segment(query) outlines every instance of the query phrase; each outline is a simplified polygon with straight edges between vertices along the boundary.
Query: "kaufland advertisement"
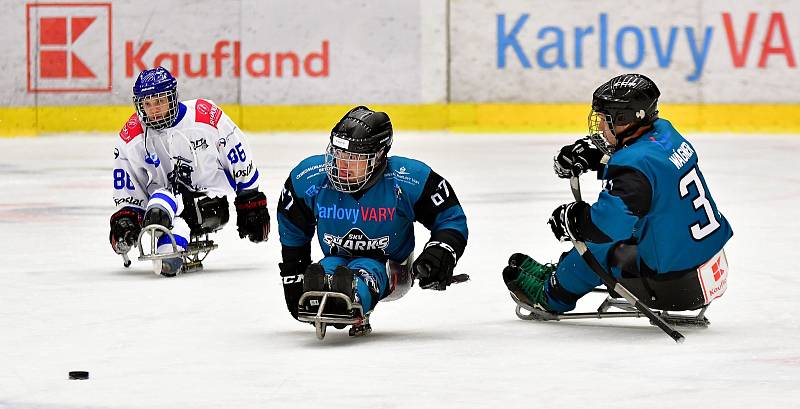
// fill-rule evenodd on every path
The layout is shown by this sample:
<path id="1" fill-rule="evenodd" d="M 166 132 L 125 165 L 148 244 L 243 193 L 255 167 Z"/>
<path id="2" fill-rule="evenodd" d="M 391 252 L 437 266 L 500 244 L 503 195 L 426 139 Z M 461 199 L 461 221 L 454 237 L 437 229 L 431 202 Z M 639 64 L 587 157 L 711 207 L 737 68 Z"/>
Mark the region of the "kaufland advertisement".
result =
<path id="1" fill-rule="evenodd" d="M 395 0 L 376 2 L 348 1 L 311 1 L 307 2 L 224 0 L 138 2 L 129 0 L 96 2 L 22 2 L 15 0 L 0 0 L 3 12 L 0 18 L 6 37 L 13 39 L 0 45 L 3 54 L 0 99 L 4 106 L 129 104 L 132 84 L 141 70 L 162 64 L 178 78 L 182 97 L 191 98 L 201 96 L 222 103 L 298 105 L 349 103 L 357 99 L 378 103 L 442 102 L 445 98 L 445 60 L 444 1 Z M 429 49 L 441 55 L 431 58 Z M 434 44 L 425 49 L 423 43 Z"/>
<path id="2" fill-rule="evenodd" d="M 162 64 L 179 78 L 181 98 L 204 97 L 223 104 L 309 106 L 339 104 L 545 103 L 587 103 L 595 87 L 615 74 L 634 71 L 648 74 L 659 83 L 666 103 L 711 104 L 739 103 L 795 104 L 799 101 L 800 2 L 785 0 L 676 0 L 668 2 L 625 2 L 613 0 L 542 1 L 538 0 L 388 0 L 379 2 L 310 0 L 301 2 L 241 0 L 136 2 L 129 0 L 98 2 L 27 2 L 0 0 L 0 22 L 9 41 L 1 42 L 0 107 L 129 106 L 132 83 L 140 70 Z"/>
<path id="3" fill-rule="evenodd" d="M 588 101 L 595 87 L 611 76 L 626 72 L 646 72 L 658 82 L 670 102 L 707 103 L 795 103 L 800 100 L 800 85 L 797 65 L 800 51 L 800 2 L 767 0 L 709 1 L 681 0 L 661 2 L 598 0 L 544 1 L 500 0 L 496 1 L 453 1 L 451 9 L 451 100 L 458 102 L 568 102 Z"/>

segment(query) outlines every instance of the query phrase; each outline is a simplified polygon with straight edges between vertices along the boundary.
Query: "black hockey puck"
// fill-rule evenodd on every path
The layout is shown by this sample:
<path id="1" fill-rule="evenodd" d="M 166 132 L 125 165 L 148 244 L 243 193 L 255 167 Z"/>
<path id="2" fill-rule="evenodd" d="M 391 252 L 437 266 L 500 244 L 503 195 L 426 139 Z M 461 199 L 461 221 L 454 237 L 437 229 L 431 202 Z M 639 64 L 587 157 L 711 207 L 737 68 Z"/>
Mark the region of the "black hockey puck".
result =
<path id="1" fill-rule="evenodd" d="M 87 380 L 89 377 L 89 372 L 87 371 L 71 371 L 68 373 L 69 379 L 74 380 Z"/>

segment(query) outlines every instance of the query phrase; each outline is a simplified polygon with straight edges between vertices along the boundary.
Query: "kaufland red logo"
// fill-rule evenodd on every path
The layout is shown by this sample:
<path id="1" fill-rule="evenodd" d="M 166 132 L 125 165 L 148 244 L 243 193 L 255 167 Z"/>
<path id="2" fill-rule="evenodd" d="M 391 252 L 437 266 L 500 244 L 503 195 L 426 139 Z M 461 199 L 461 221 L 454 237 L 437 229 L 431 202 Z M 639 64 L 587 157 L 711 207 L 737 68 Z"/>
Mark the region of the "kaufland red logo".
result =
<path id="1" fill-rule="evenodd" d="M 26 5 L 27 49 L 27 83 L 29 92 L 110 92 L 112 87 L 111 18 L 111 3 L 31 3 Z"/>
<path id="2" fill-rule="evenodd" d="M 712 266 L 713 277 L 715 281 L 719 281 L 721 277 L 725 272 L 725 271 L 720 264 L 721 260 L 720 256 Z"/>

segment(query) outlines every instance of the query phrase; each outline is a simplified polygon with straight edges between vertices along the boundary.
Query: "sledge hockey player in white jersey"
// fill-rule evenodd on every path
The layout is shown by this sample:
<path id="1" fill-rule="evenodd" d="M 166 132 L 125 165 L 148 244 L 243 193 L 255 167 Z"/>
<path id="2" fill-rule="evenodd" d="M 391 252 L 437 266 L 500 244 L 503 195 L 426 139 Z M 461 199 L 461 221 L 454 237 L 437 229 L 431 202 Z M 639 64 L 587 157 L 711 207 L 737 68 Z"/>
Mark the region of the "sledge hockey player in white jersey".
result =
<path id="1" fill-rule="evenodd" d="M 453 276 L 453 270 L 465 249 L 468 235 L 466 217 L 452 187 L 447 181 L 422 162 L 408 158 L 388 155 L 393 139 L 392 125 L 387 114 L 359 106 L 349 111 L 332 129 L 326 154 L 308 157 L 292 170 L 285 183 L 278 207 L 277 215 L 283 262 L 279 264 L 288 309 L 294 318 L 317 324 L 318 337 L 324 337 L 324 323 L 320 334 L 319 319 L 341 328 L 352 323 L 350 335 L 369 334 L 368 315 L 379 301 L 399 298 L 412 285 L 414 275 L 423 289 L 445 290 L 449 284 L 468 277 L 461 275 Z M 415 244 L 413 224 L 417 220 L 431 231 L 430 239 L 412 265 Z M 324 256 L 317 264 L 311 261 L 311 244 L 315 231 Z M 336 293 L 325 301 L 319 298 L 326 293 Z"/>
<path id="2" fill-rule="evenodd" d="M 228 195 L 235 195 L 238 231 L 241 238 L 247 237 L 254 242 L 267 241 L 270 224 L 266 196 L 259 189 L 259 173 L 243 134 L 232 120 L 210 101 L 200 99 L 178 102 L 177 80 L 163 67 L 140 72 L 133 88 L 133 101 L 136 111 L 121 130 L 114 151 L 113 185 L 116 208 L 110 219 L 110 242 L 115 253 L 124 254 L 135 244 L 143 227 L 153 225 L 165 226 L 169 233 L 163 231 L 157 242 L 157 253 L 175 254 L 173 243 L 183 253 L 192 240 L 221 228 L 229 221 Z M 183 256 L 154 260 L 154 270 L 165 276 L 173 276 L 187 269 Z"/>

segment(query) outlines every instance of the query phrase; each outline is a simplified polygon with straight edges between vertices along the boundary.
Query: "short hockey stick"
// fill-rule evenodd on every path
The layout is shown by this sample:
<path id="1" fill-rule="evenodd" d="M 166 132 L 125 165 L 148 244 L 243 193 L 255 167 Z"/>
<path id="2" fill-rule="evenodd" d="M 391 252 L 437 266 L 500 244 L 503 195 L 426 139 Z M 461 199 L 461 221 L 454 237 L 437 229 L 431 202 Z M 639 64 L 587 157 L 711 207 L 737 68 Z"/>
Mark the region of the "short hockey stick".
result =
<path id="1" fill-rule="evenodd" d="M 678 343 L 682 343 L 686 339 L 683 335 L 663 320 L 660 316 L 656 314 L 638 300 L 639 299 L 620 283 L 608 272 L 604 269 L 590 251 L 583 241 L 572 240 L 573 245 L 584 260 L 590 267 L 601 279 L 607 288 L 611 289 L 624 298 L 653 323 Z M 580 182 L 578 177 L 574 176 L 569 180 L 573 195 L 576 201 L 581 201 Z"/>
<path id="2" fill-rule="evenodd" d="M 456 274 L 451 277 L 449 281 L 448 285 L 457 284 L 466 282 L 470 280 L 470 276 L 464 272 L 460 274 Z M 414 273 L 414 278 L 418 277 L 422 271 L 423 266 L 416 266 Z M 433 288 L 437 288 L 441 285 L 437 282 L 432 284 L 430 287 L 421 287 L 426 289 Z M 433 286 L 435 283 L 436 287 Z"/>
<path id="3" fill-rule="evenodd" d="M 128 268 L 131 264 L 131 262 L 127 254 L 130 250 L 131 247 L 127 245 L 127 243 L 123 241 L 123 242 L 118 244 L 116 251 L 123 259 L 123 264 L 125 268 Z"/>

